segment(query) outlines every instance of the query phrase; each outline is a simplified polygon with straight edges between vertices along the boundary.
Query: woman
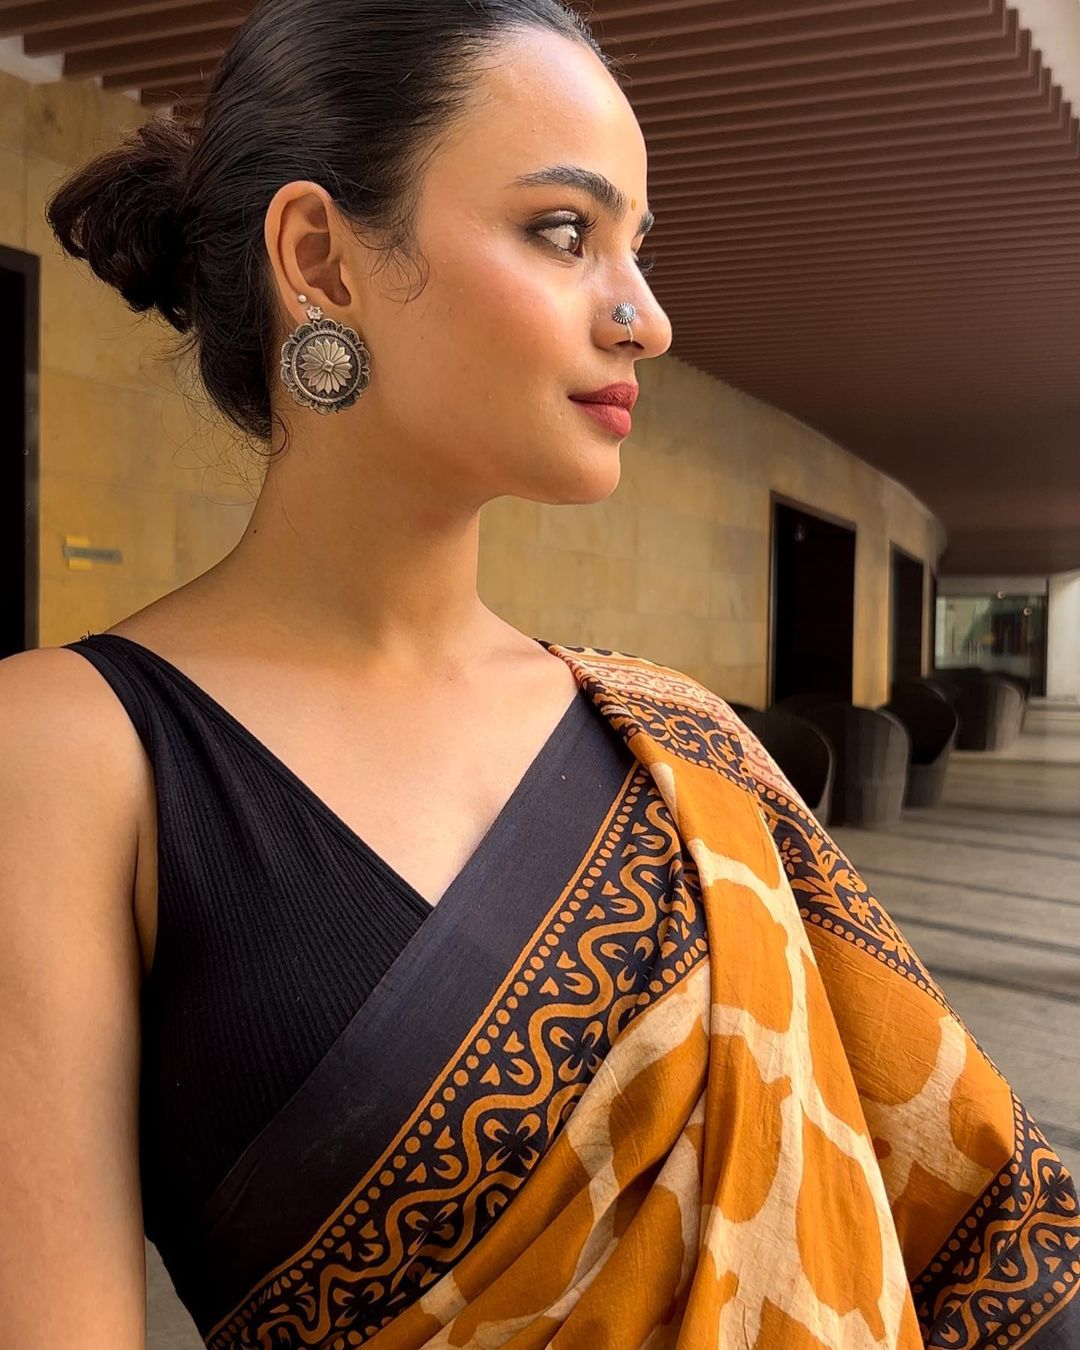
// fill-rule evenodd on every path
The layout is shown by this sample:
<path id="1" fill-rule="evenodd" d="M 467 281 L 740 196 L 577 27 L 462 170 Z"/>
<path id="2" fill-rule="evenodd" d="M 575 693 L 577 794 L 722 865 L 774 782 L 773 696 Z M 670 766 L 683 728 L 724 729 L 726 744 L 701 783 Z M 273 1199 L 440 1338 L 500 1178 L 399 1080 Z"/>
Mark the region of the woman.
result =
<path id="1" fill-rule="evenodd" d="M 1068 1346 L 1079 1336 L 1077 1198 L 1061 1164 L 866 887 L 729 708 L 690 677 L 641 657 L 526 637 L 481 605 L 476 592 L 479 507 L 501 494 L 550 503 L 596 503 L 617 487 L 627 418 L 582 396 L 633 394 L 635 363 L 668 350 L 671 328 L 645 283 L 646 149 L 631 108 L 587 27 L 554 0 L 266 0 L 237 34 L 215 77 L 202 131 L 157 122 L 65 183 L 48 213 L 61 242 L 140 309 L 155 307 L 195 344 L 206 389 L 237 426 L 275 451 L 243 541 L 209 573 L 99 635 L 4 662 L 6 796 L 51 745 L 70 779 L 95 766 L 76 803 L 38 768 L 5 902 L 12 911 L 19 1033 L 39 1049 L 34 1071 L 20 1077 L 5 1189 L 20 1196 L 6 1227 L 36 1252 L 1 1275 L 12 1344 L 123 1348 L 142 1342 L 142 1222 L 209 1347 L 787 1347 Z M 58 847 L 77 832 L 80 909 L 64 911 Z M 79 1255 L 49 1269 L 74 1203 Z M 79 1003 L 57 992 L 76 966 Z"/>

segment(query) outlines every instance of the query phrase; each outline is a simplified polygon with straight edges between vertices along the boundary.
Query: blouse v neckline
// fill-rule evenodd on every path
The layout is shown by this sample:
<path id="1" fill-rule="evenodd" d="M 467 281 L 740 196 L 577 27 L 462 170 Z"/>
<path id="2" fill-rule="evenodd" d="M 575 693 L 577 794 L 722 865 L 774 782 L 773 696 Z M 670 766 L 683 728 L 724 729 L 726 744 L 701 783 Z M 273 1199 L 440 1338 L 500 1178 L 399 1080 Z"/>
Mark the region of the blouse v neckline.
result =
<path id="1" fill-rule="evenodd" d="M 136 640 L 115 632 L 90 635 L 96 640 L 118 641 L 140 652 L 181 687 L 241 745 L 273 773 L 322 820 L 401 892 L 424 922 L 432 912 L 463 887 L 479 867 L 484 856 L 512 826 L 525 797 L 531 796 L 542 783 L 547 770 L 562 760 L 561 748 L 575 710 L 580 708 L 586 695 L 577 671 L 570 665 L 579 688 L 552 732 L 538 750 L 474 850 L 437 901 L 432 903 L 336 812 L 315 790 L 260 738 L 251 729 L 190 676 L 164 656 Z M 535 637 L 537 643 L 564 660 L 556 644 Z"/>

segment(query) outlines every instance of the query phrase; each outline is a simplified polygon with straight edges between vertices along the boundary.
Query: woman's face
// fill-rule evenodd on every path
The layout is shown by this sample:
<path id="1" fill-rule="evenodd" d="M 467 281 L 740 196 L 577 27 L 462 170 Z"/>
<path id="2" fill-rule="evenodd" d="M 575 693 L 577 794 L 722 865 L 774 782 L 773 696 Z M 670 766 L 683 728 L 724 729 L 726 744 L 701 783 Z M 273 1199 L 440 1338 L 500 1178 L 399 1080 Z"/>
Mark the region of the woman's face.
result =
<path id="1" fill-rule="evenodd" d="M 596 501 L 618 486 L 620 439 L 568 398 L 618 381 L 636 382 L 635 363 L 667 352 L 673 332 L 635 260 L 645 241 L 638 228 L 647 209 L 647 159 L 644 141 L 632 109 L 612 77 L 588 48 L 552 33 L 530 30 L 506 40 L 492 71 L 478 82 L 475 106 L 427 165 L 416 229 L 429 279 L 419 295 L 410 296 L 407 277 L 389 266 L 379 270 L 361 245 L 342 259 L 353 302 L 346 313 L 328 312 L 355 325 L 371 352 L 371 383 L 356 405 L 337 417 L 351 417 L 365 456 L 383 447 L 401 473 L 410 468 L 472 510 L 504 493 L 552 503 Z M 621 219 L 578 186 L 518 185 L 514 180 L 553 166 L 577 167 L 606 178 L 627 200 Z M 634 304 L 633 341 L 610 314 L 620 300 Z M 596 219 L 591 231 L 572 223 L 584 215 Z"/>

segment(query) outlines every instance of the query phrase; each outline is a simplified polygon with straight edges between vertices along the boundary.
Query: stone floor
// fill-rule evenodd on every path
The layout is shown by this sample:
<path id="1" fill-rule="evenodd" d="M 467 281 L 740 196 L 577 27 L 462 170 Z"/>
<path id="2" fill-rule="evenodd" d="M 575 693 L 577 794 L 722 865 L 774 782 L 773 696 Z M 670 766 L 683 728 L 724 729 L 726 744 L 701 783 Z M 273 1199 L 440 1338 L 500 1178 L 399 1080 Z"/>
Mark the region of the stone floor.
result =
<path id="1" fill-rule="evenodd" d="M 944 805 L 932 810 L 907 812 L 898 828 L 886 833 L 840 828 L 833 833 L 938 980 L 961 1017 L 1010 1082 L 1074 1174 L 1080 1178 L 1080 707 L 1033 703 L 1020 740 L 1006 752 L 956 754 L 951 762 Z M 148 1243 L 148 1350 L 197 1350 L 203 1343 L 175 1294 L 154 1248 Z"/>

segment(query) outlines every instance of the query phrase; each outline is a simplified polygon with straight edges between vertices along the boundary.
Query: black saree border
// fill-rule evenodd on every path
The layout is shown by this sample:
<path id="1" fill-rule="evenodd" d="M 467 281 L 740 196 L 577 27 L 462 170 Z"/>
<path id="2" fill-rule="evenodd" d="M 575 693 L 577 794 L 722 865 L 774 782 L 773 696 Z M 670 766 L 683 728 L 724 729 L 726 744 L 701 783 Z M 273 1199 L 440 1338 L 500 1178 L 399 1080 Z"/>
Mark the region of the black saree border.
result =
<path id="1" fill-rule="evenodd" d="M 362 1346 L 452 1271 L 511 1203 L 528 1204 L 527 1184 L 623 1030 L 692 973 L 708 955 L 708 933 L 699 880 L 656 783 L 640 763 L 628 775 L 594 841 L 475 1026 L 398 1132 L 377 1166 L 359 1180 L 304 1245 L 264 1274 L 256 1287 L 205 1337 L 209 1350 L 278 1346 L 292 1350 L 346 1350 Z"/>
<path id="2" fill-rule="evenodd" d="M 561 735 L 531 766 L 485 840 L 297 1091 L 244 1151 L 204 1207 L 202 1229 L 191 1239 L 190 1250 L 172 1255 L 169 1275 L 205 1338 L 271 1271 L 290 1261 L 288 1254 L 323 1228 L 360 1181 L 391 1149 L 395 1138 L 463 1044 L 565 892 L 592 857 L 601 836 L 625 798 L 628 781 L 640 767 L 582 692 L 567 714 Z M 434 1005 L 439 1015 L 423 1017 L 420 1030 L 408 1011 Z M 543 828 L 536 847 L 530 847 L 529 834 L 535 821 Z M 212 1343 L 231 1346 L 229 1337 Z"/>
<path id="3" fill-rule="evenodd" d="M 209 1350 L 273 1345 L 329 1350 L 361 1346 L 455 1267 L 524 1186 L 536 1168 L 622 1030 L 707 959 L 708 935 L 698 874 L 653 776 L 628 747 L 625 725 L 613 729 L 601 686 L 585 684 L 581 667 L 575 672 L 604 715 L 606 751 L 585 763 L 590 776 L 607 763 L 604 820 L 590 835 L 579 795 L 564 828 L 577 834 L 575 863 L 560 891 L 548 874 L 541 904 L 532 893 L 532 934 L 503 942 L 500 951 L 521 944 L 498 986 L 423 1094 L 397 1104 L 398 1129 L 366 1175 L 349 1159 L 347 1138 L 334 1130 L 345 1151 L 331 1202 L 308 1229 L 293 1225 L 269 1244 L 273 1254 L 245 1287 L 212 1327 L 196 1317 Z M 225 1226 L 237 1212 L 243 1217 L 233 1235 L 244 1242 L 260 1204 L 277 1219 L 272 1165 L 259 1170 L 260 1195 L 239 1188 L 210 1238 L 214 1248 L 197 1277 L 205 1280 L 216 1253 L 228 1256 Z M 412 1046 L 407 1027 L 389 1025 L 397 1040 L 367 1036 L 369 1056 L 392 1061 L 396 1045 Z M 302 1172 L 303 1139 L 285 1137 L 277 1157 L 278 1167 Z M 307 1124 L 325 1131 L 326 1104 L 308 1097 Z M 498 894 L 500 922 L 520 880 L 515 874 Z M 387 1092 L 384 1073 L 373 1095 Z M 241 1283 L 234 1273 L 229 1289 L 236 1293 Z M 527 861 L 518 849 L 515 872 Z"/>

